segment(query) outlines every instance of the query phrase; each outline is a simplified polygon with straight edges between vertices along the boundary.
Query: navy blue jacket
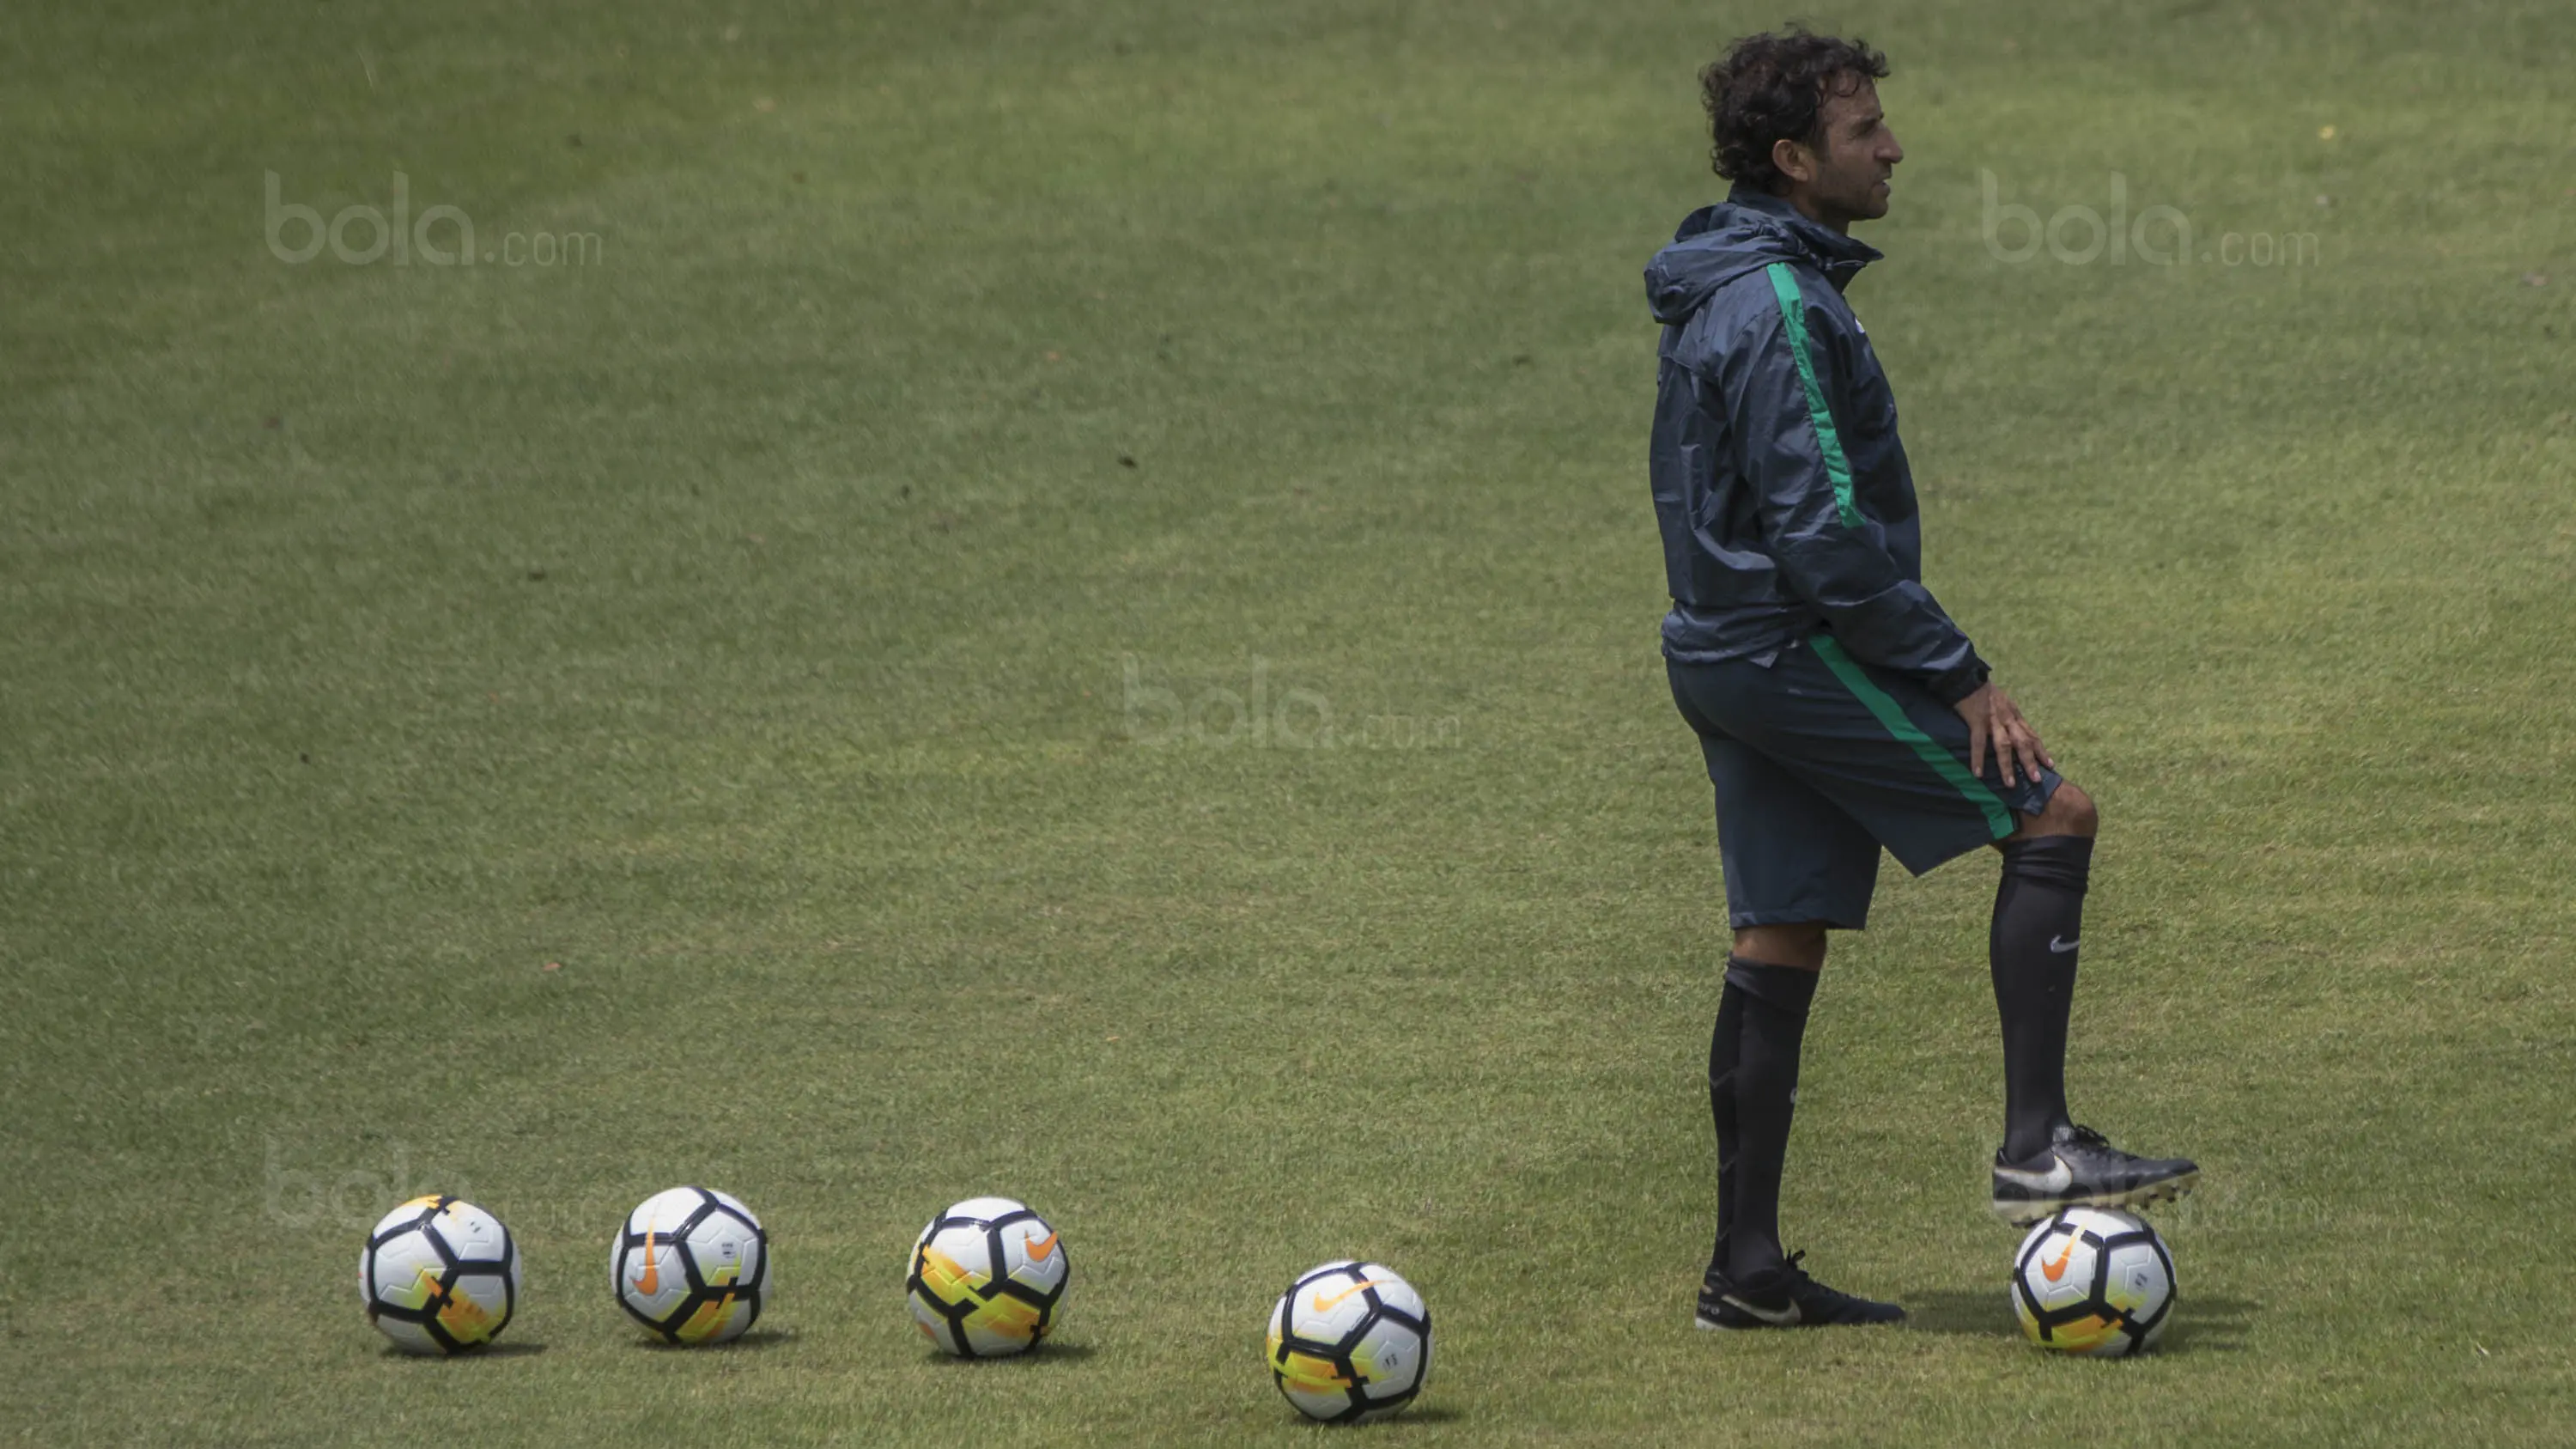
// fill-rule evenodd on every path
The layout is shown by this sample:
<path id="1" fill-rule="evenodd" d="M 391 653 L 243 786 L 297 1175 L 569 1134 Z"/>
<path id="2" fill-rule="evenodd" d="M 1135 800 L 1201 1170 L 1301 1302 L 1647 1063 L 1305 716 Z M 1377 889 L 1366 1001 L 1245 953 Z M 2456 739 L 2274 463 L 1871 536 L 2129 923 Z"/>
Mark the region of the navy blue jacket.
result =
<path id="1" fill-rule="evenodd" d="M 1644 273 L 1653 315 L 1663 326 L 1649 470 L 1673 606 L 1662 627 L 1664 654 L 1684 664 L 1751 657 L 1766 665 L 1784 645 L 1822 628 L 1855 658 L 1920 681 L 1946 704 L 1964 698 L 1984 680 L 1988 666 L 1922 583 L 1919 515 L 1891 392 L 1862 328 L 1841 296 L 1845 285 L 1878 251 L 1805 218 L 1779 198 L 1738 186 L 1725 202 L 1691 214 Z"/>

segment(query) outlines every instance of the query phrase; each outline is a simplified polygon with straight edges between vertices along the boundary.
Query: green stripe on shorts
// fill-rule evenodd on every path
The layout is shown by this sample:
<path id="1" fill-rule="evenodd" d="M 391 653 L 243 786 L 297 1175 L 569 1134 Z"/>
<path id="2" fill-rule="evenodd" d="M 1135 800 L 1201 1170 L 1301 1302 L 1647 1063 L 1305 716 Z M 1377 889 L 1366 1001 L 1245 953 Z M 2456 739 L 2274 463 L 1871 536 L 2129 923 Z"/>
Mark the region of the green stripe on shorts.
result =
<path id="1" fill-rule="evenodd" d="M 1995 793 L 1944 748 L 1921 730 L 1892 697 L 1875 685 L 1830 635 L 1816 634 L 1809 640 L 1817 655 L 1895 738 L 1909 746 L 1963 797 L 1982 811 L 1996 840 L 2009 836 L 2016 826 L 2011 812 Z"/>

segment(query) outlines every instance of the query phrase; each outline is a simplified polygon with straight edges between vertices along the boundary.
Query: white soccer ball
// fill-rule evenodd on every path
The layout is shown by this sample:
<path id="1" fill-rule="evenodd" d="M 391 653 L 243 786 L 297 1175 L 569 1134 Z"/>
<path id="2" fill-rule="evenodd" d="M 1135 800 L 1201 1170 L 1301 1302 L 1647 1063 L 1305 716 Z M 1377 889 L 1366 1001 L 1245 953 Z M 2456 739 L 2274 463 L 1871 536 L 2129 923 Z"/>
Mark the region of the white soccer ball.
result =
<path id="1" fill-rule="evenodd" d="M 1357 1423 L 1392 1415 L 1414 1401 L 1428 1376 L 1432 1347 L 1430 1315 L 1420 1295 L 1403 1278 L 1381 1264 L 1343 1260 L 1321 1265 L 1300 1276 L 1274 1306 L 1267 1337 L 1267 1358 L 1279 1390 L 1302 1415 L 1325 1422 Z"/>
<path id="2" fill-rule="evenodd" d="M 360 1287 L 369 1321 L 403 1351 L 419 1354 L 451 1354 L 479 1347 L 497 1337 L 513 1316 L 521 1291 L 522 1267 L 510 1234 L 493 1214 L 453 1196 L 430 1195 L 411 1199 L 383 1217 L 370 1232 L 361 1256 Z"/>
<path id="3" fill-rule="evenodd" d="M 760 1222 L 742 1202 L 726 1193 L 689 1185 L 657 1193 L 633 1209 L 611 1244 L 612 1287 L 620 1306 L 651 1333 L 672 1345 L 720 1344 L 740 1336 L 757 1321 L 775 1287 L 769 1240 Z"/>
<path id="4" fill-rule="evenodd" d="M 2080 1207 L 2065 1209 L 2031 1229 L 2014 1256 L 2012 1295 L 2017 1315 L 2030 1341 L 2058 1352 L 2124 1357 L 2153 1349 L 2170 1320 L 2178 1285 L 2172 1258 L 2154 1229 L 2133 1214 L 2113 1210 Z"/>
<path id="5" fill-rule="evenodd" d="M 1000 1357 L 1024 1352 L 1038 1345 L 1052 1329 L 1070 1280 L 1069 1257 L 1055 1229 L 1022 1203 L 1007 1198 L 979 1197 L 955 1204 L 924 1228 L 911 1255 L 906 1284 L 908 1301 L 919 1331 L 944 1352 L 961 1357 Z"/>

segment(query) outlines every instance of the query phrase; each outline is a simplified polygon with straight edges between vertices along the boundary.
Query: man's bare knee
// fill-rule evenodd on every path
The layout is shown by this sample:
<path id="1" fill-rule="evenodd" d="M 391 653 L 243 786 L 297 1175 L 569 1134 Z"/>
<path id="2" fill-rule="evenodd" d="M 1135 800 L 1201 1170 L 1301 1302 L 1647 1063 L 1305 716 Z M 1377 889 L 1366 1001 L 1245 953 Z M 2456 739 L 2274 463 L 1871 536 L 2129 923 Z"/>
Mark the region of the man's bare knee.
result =
<path id="1" fill-rule="evenodd" d="M 1733 954 L 1738 960 L 1808 970 L 1820 970 L 1827 954 L 1827 927 L 1819 921 L 1755 926 L 1739 929 L 1734 934 Z"/>
<path id="2" fill-rule="evenodd" d="M 2071 782 L 2061 782 L 2040 815 L 2025 818 L 2010 838 L 2018 840 L 2048 836 L 2070 836 L 2093 837 L 2098 833 L 2099 811 L 2091 797 Z"/>

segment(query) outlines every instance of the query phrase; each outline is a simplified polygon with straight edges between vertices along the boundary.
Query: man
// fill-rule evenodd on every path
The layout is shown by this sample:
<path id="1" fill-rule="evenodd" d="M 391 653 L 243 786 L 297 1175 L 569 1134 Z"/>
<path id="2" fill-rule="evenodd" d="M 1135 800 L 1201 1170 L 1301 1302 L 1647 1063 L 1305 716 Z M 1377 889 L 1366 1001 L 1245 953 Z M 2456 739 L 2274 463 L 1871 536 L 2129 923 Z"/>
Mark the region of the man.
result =
<path id="1" fill-rule="evenodd" d="M 1874 90 L 1888 65 L 1865 44 L 1794 30 L 1742 39 L 1702 75 L 1718 174 L 1734 183 L 1726 202 L 1693 213 L 1645 272 L 1652 313 L 1663 326 L 1650 473 L 1673 605 L 1661 631 L 1674 699 L 1699 738 L 1713 785 L 1733 943 L 1709 1051 L 1710 1098 L 1720 1152 L 1716 1244 L 1699 1299 L 1698 1326 L 1723 1329 L 1900 1321 L 1903 1309 L 1825 1288 L 1781 1248 L 1776 1213 L 1805 1023 L 1832 929 L 1863 928 L 1882 846 L 1916 874 L 1984 845 L 2003 857 L 1989 945 L 2006 1065 L 2006 1130 L 1992 1170 L 1994 1210 L 2024 1224 L 2068 1205 L 2135 1206 L 2189 1190 L 2194 1163 L 2132 1157 L 2068 1116 L 2062 1069 L 2097 809 L 2058 774 L 2048 749 L 1920 579 L 1920 522 L 1888 384 L 1842 292 L 1877 252 L 1847 235 L 1851 223 L 1885 216 L 1899 148 Z"/>

